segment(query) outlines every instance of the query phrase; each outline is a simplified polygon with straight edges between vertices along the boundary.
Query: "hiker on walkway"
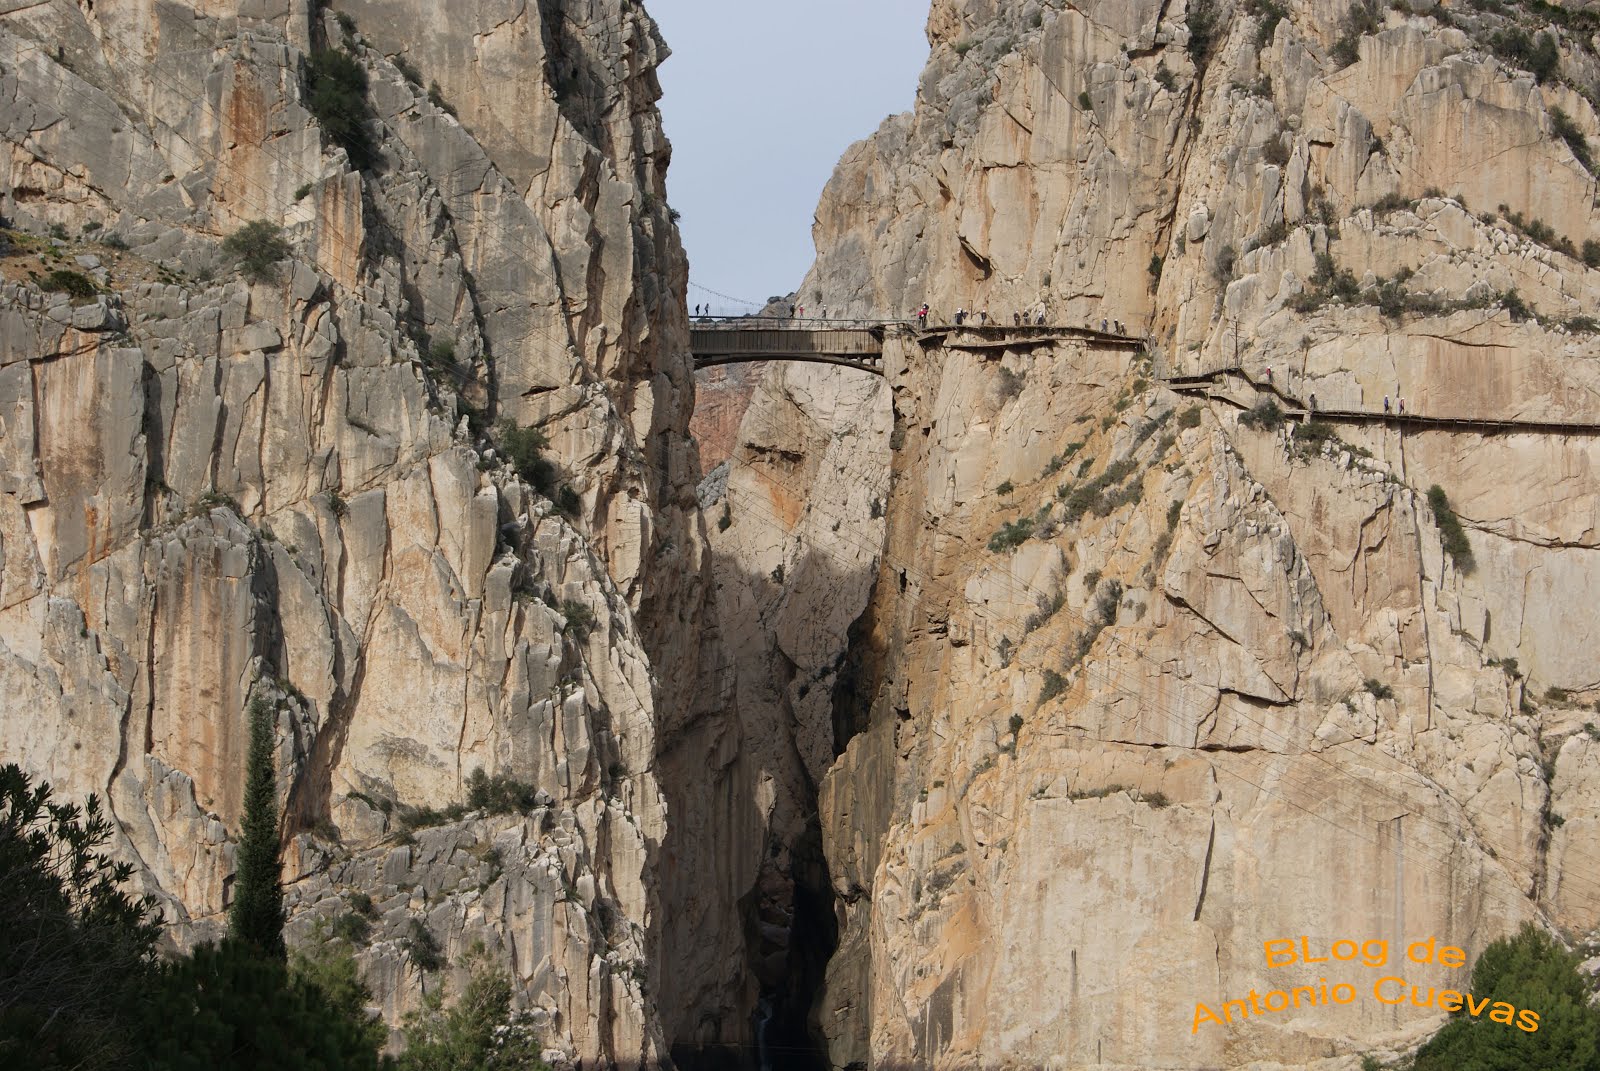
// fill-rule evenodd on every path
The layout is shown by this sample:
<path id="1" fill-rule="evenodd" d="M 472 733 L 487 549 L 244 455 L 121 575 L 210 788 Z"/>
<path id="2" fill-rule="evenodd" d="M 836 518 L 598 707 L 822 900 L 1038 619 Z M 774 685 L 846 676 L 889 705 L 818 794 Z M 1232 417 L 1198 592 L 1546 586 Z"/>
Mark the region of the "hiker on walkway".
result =
<path id="1" fill-rule="evenodd" d="M 918 310 L 917 314 L 919 329 L 925 329 L 927 325 L 927 319 L 930 311 L 928 305 L 925 301 Z"/>
<path id="2" fill-rule="evenodd" d="M 1042 307 L 1037 314 L 1035 322 L 1036 326 L 1043 326 L 1045 323 L 1045 311 Z"/>
<path id="3" fill-rule="evenodd" d="M 1316 409 L 1316 397 L 1314 393 L 1309 394 L 1309 409 L 1314 412 Z"/>
<path id="4" fill-rule="evenodd" d="M 1107 333 L 1107 320 L 1103 317 L 1101 321 L 1100 332 L 1103 334 Z"/>
<path id="5" fill-rule="evenodd" d="M 1404 416 L 1405 412 L 1405 403 L 1403 397 L 1398 398 L 1398 415 Z"/>
<path id="6" fill-rule="evenodd" d="M 1014 312 L 1013 317 L 1014 327 L 1020 327 L 1022 322 L 1022 314 L 1019 312 Z"/>
<path id="7" fill-rule="evenodd" d="M 1272 383 L 1272 370 L 1269 365 L 1265 370 L 1265 376 L 1266 382 L 1270 387 Z"/>
<path id="8" fill-rule="evenodd" d="M 989 319 L 989 314 L 986 308 L 979 312 L 979 321 L 981 326 L 987 326 Z"/>
<path id="9" fill-rule="evenodd" d="M 1386 415 L 1390 413 L 1391 409 L 1390 399 L 1386 394 L 1383 399 L 1383 410 Z"/>
<path id="10" fill-rule="evenodd" d="M 820 307 L 820 318 L 825 320 L 828 319 L 828 308 L 825 304 Z"/>

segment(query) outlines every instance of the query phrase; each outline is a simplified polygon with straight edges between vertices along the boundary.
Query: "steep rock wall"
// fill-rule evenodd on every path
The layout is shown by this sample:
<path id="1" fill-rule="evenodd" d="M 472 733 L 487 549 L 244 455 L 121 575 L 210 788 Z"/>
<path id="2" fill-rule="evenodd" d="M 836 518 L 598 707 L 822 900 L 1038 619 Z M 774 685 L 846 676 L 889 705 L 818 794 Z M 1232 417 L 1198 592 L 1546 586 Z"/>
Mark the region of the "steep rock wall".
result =
<path id="1" fill-rule="evenodd" d="M 0 15 L 1 125 L 9 156 L 0 203 L 17 227 L 0 292 L 0 458 L 0 749 L 69 794 L 108 798 L 144 887 L 158 896 L 180 943 L 218 934 L 229 895 L 249 696 L 276 703 L 292 939 L 315 942 L 360 892 L 378 911 L 358 957 L 392 1023 L 436 985 L 458 986 L 462 953 L 479 941 L 512 970 L 555 1058 L 650 1065 L 664 1052 L 662 867 L 671 810 L 658 771 L 673 734 L 711 712 L 696 695 L 709 607 L 682 294 L 687 270 L 667 209 L 654 68 L 666 54 L 652 21 L 635 5 L 338 3 L 334 11 L 290 3 L 30 5 Z M 367 74 L 375 158 L 361 172 L 327 140 L 306 104 L 307 54 L 326 47 L 349 53 Z M 292 254 L 259 283 L 237 278 L 219 240 L 256 218 L 283 226 Z M 537 787 L 528 815 L 457 817 L 469 774 L 477 768 Z M 551 468 L 526 484 L 483 432 L 499 420 L 540 428 Z M 453 965 L 443 976 L 418 969 L 405 940 L 420 921 Z M 38 280 L 60 266 L 88 273 L 100 292 L 89 301 L 42 289 Z"/>
<path id="2" fill-rule="evenodd" d="M 858 314 L 983 308 L 1003 324 L 1025 310 L 1074 327 L 1119 318 L 1149 349 L 1043 345 L 987 350 L 958 335 L 900 350 L 889 363 L 896 441 L 884 560 L 852 647 L 871 713 L 820 787 L 824 841 L 838 909 L 839 945 L 816 1010 L 833 1066 L 1356 1067 L 1361 1053 L 1403 1050 L 1438 1026 L 1439 1014 L 1376 1004 L 1365 968 L 1348 977 L 1363 993 L 1355 1004 L 1190 1031 L 1196 1006 L 1316 977 L 1264 970 L 1261 941 L 1285 935 L 1449 940 L 1473 953 L 1529 917 L 1585 941 L 1600 922 L 1600 900 L 1579 841 L 1596 811 L 1585 709 L 1596 697 L 1584 618 L 1594 580 L 1592 322 L 1600 291 L 1578 248 L 1595 233 L 1594 178 L 1581 157 L 1598 126 L 1583 94 L 1501 63 L 1489 43 L 1518 16 L 1414 4 L 1352 30 L 1345 3 L 1172 4 L 940 3 L 927 23 L 933 51 L 914 110 L 847 152 L 817 211 L 818 260 L 800 293 Z M 1583 87 L 1597 72 L 1584 24 L 1556 27 L 1564 76 Z M 1267 397 L 1286 408 L 1353 411 L 1308 429 L 1241 419 Z M 1427 490 L 1445 489 L 1474 559 L 1447 554 Z M 1207 373 L 1215 385 L 1179 396 L 1161 380 Z M 1405 965 L 1408 982 L 1448 986 L 1453 972 Z M 1401 399 L 1430 425 L 1382 419 Z M 1201 6 L 1215 15 L 1209 45 L 1197 37 Z"/>

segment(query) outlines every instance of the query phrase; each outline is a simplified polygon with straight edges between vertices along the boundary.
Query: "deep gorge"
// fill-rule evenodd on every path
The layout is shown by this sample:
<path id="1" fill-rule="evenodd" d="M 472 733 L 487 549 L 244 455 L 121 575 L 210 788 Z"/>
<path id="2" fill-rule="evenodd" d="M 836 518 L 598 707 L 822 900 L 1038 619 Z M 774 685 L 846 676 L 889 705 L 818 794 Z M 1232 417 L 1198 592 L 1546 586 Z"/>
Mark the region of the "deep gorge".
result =
<path id="1" fill-rule="evenodd" d="M 784 361 L 696 371 L 657 72 L 668 44 L 637 2 L 39 3 L 0 14 L 0 130 L 12 150 L 0 197 L 0 754 L 74 798 L 103 796 L 138 889 L 156 897 L 174 950 L 220 936 L 234 884 L 248 706 L 273 710 L 290 946 L 315 949 L 342 932 L 393 1044 L 433 993 L 460 994 L 475 956 L 504 969 L 549 1065 L 564 1068 L 1354 1068 L 1409 1059 L 1444 1018 L 1367 1003 L 1191 1032 L 1193 1002 L 1259 984 L 1261 941 L 1289 933 L 1448 941 L 1473 957 L 1530 920 L 1580 951 L 1600 938 L 1591 853 L 1600 807 L 1591 613 L 1597 580 L 1595 173 L 1600 67 L 1591 6 L 1109 1 L 932 0 L 918 103 L 845 152 L 815 211 L 816 261 L 795 295 L 840 317 L 891 318 L 930 303 L 932 331 L 891 330 L 879 369 Z M 336 67 L 371 113 L 351 130 L 316 81 Z M 515 802 L 470 806 L 480 769 Z M 1001 327 L 949 327 L 955 309 L 986 310 Z M 1442 988 L 1456 977 L 1436 964 L 1406 980 Z"/>

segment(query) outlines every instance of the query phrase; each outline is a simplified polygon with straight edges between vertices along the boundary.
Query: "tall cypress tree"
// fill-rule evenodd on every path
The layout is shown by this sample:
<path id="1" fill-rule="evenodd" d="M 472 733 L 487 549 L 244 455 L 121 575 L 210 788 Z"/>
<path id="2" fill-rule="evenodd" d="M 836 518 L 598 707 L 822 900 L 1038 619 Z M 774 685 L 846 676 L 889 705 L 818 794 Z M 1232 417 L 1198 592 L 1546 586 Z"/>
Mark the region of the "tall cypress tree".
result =
<path id="1" fill-rule="evenodd" d="M 265 700 L 257 696 L 249 706 L 250 733 L 241 838 L 237 858 L 237 870 L 230 919 L 230 936 L 280 960 L 287 956 L 282 932 L 284 916 L 279 856 L 274 753 L 274 711 Z"/>

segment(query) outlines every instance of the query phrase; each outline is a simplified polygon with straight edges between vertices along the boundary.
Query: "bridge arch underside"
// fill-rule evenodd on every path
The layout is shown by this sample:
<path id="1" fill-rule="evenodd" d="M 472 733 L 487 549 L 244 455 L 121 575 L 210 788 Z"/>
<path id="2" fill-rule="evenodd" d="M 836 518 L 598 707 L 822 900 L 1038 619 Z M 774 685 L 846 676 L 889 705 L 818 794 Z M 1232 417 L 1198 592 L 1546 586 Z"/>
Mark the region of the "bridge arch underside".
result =
<path id="1" fill-rule="evenodd" d="M 882 374 L 882 354 L 844 355 L 809 353 L 736 352 L 703 356 L 696 355 L 694 364 L 697 369 L 731 364 L 782 361 L 830 364 L 858 369 L 878 375 Z"/>

